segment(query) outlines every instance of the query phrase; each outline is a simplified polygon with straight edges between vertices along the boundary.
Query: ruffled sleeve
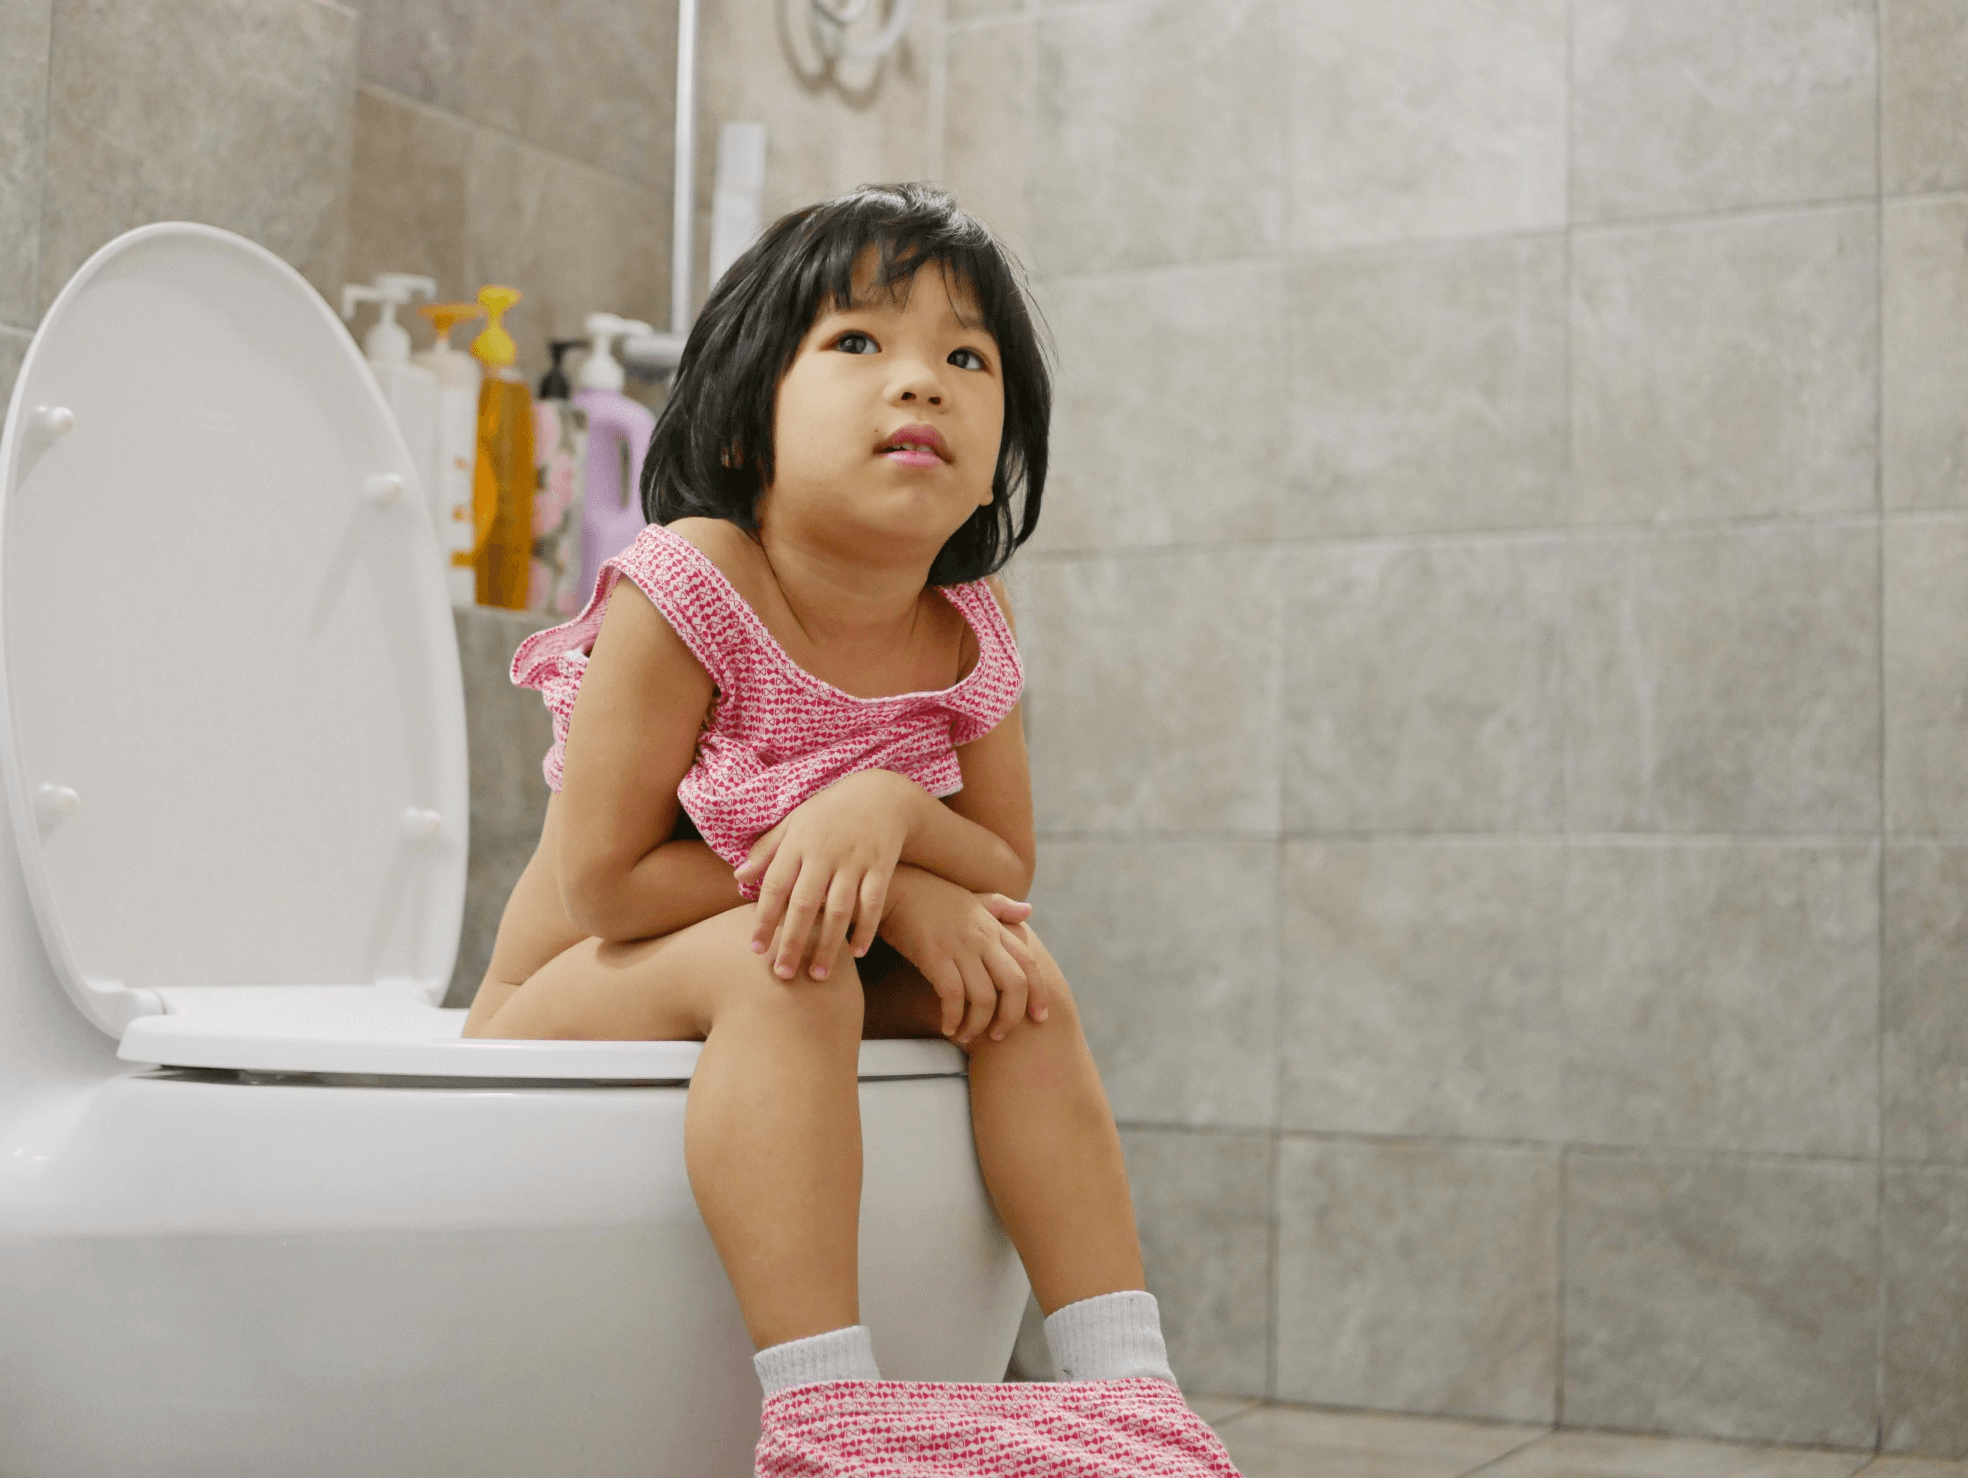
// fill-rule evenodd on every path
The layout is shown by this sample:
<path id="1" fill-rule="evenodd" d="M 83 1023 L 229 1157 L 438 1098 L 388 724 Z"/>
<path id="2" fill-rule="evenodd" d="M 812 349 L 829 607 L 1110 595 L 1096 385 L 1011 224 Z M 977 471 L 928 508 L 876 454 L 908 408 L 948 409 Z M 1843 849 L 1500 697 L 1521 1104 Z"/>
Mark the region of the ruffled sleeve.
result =
<path id="1" fill-rule="evenodd" d="M 553 721 L 554 741 L 542 764 L 547 782 L 555 792 L 560 788 L 565 746 L 576 694 L 617 581 L 627 577 L 650 600 L 709 674 L 721 695 L 734 690 L 734 668 L 748 643 L 747 612 L 734 610 L 735 594 L 706 557 L 680 536 L 660 525 L 648 525 L 626 549 L 602 565 L 587 606 L 570 621 L 527 637 L 517 648 L 509 671 L 514 685 L 539 690 Z"/>
<path id="2" fill-rule="evenodd" d="M 970 743 L 991 731 L 1014 707 L 1022 694 L 1023 670 L 1016 642 L 997 600 L 984 581 L 946 587 L 945 594 L 970 623 L 979 643 L 979 655 L 971 676 L 947 702 L 951 711 L 950 742 L 958 746 Z"/>

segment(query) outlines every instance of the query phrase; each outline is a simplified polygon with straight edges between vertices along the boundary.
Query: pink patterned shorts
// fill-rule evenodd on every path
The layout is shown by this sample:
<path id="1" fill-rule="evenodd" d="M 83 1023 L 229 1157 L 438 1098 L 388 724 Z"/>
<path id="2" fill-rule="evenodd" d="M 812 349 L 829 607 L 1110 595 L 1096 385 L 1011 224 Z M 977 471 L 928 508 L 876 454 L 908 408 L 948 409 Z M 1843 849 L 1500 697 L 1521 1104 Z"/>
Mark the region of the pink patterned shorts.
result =
<path id="1" fill-rule="evenodd" d="M 1238 1478 L 1220 1439 L 1187 1407 L 1175 1386 L 1152 1377 L 1109 1381 L 986 1384 L 844 1381 L 793 1386 L 766 1399 L 756 1457 L 756 1478 L 1086 1478 Z"/>

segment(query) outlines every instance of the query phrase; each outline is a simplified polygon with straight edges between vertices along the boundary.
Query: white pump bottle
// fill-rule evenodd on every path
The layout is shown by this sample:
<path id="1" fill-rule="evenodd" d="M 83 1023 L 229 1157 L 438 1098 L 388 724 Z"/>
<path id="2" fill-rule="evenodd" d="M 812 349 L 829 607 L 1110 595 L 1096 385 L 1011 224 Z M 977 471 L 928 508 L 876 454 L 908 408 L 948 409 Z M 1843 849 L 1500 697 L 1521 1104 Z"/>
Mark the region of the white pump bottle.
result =
<path id="1" fill-rule="evenodd" d="M 592 347 L 579 373 L 573 401 L 587 412 L 588 426 L 582 543 L 582 592 L 591 593 L 602 563 L 629 545 L 645 526 L 638 489 L 640 472 L 655 423 L 652 413 L 622 392 L 626 374 L 611 352 L 612 341 L 622 336 L 648 336 L 653 332 L 647 324 L 597 312 L 584 321 Z"/>
<path id="2" fill-rule="evenodd" d="M 402 433 L 420 482 L 419 494 L 427 498 L 435 473 L 438 425 L 438 381 L 431 371 L 412 362 L 409 333 L 395 319 L 396 308 L 407 305 L 417 292 L 431 297 L 436 285 L 430 278 L 399 274 L 381 274 L 371 286 L 346 285 L 342 294 L 342 317 L 351 320 L 359 302 L 379 304 L 379 318 L 363 338 L 365 355 Z"/>
<path id="3" fill-rule="evenodd" d="M 450 332 L 455 325 L 476 318 L 484 311 L 476 302 L 430 304 L 419 310 L 432 322 L 434 345 L 412 359 L 436 377 L 438 406 L 434 474 L 428 491 L 445 561 L 447 585 L 454 606 L 469 608 L 476 604 L 474 479 L 477 454 L 477 429 L 482 372 L 477 359 L 450 344 Z"/>

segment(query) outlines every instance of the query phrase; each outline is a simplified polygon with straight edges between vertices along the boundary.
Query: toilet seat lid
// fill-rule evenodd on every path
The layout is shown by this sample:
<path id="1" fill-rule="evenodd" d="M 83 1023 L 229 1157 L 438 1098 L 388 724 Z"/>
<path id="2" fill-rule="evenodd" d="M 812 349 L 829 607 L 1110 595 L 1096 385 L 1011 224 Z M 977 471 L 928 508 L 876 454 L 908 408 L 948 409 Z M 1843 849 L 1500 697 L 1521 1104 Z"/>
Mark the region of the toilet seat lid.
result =
<path id="1" fill-rule="evenodd" d="M 28 349 L 0 441 L 0 768 L 23 869 L 47 950 L 77 1006 L 113 1035 L 135 1017 L 168 1009 L 157 990 L 189 986 L 397 983 L 435 1000 L 452 972 L 463 903 L 468 799 L 462 690 L 454 629 L 420 478 L 371 373 L 327 305 L 296 271 L 254 243 L 212 227 L 172 222 L 131 231 L 94 254 L 58 296 Z"/>

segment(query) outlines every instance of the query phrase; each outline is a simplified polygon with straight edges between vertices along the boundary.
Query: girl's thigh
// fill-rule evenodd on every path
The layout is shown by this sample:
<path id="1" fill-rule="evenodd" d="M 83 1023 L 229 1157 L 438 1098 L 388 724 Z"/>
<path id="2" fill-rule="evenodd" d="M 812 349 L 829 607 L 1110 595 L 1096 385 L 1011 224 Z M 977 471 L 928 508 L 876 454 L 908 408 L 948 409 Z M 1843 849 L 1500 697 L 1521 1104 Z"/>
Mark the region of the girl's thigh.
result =
<path id="1" fill-rule="evenodd" d="M 738 992 L 776 984 L 764 959 L 749 949 L 754 905 L 745 904 L 664 937 L 621 943 L 586 938 L 561 951 L 521 984 L 488 1020 L 479 1035 L 500 1038 L 600 1040 L 700 1040 L 707 1035 L 722 1005 Z"/>

